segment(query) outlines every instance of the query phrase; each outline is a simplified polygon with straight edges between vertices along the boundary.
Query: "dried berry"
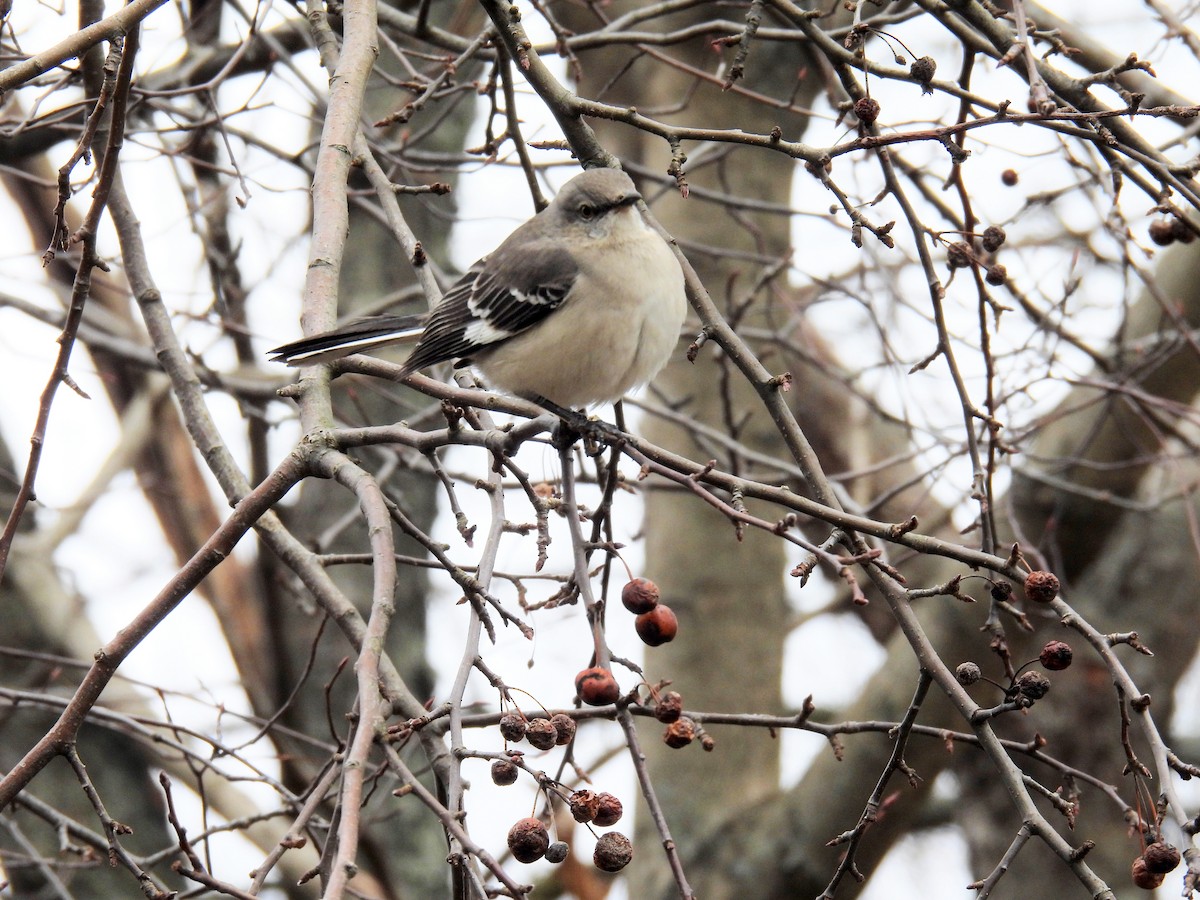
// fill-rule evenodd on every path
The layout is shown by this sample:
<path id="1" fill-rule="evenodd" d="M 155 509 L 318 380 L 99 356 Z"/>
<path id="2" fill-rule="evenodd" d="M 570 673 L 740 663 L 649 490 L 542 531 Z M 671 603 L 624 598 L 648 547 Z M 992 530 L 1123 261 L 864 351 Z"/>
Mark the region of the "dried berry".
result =
<path id="1" fill-rule="evenodd" d="M 988 267 L 985 275 L 985 279 L 988 284 L 995 286 L 1001 286 L 1007 283 L 1007 272 L 1006 267 L 1002 264 L 997 263 Z"/>
<path id="2" fill-rule="evenodd" d="M 1005 602 L 1011 599 L 1013 591 L 1012 584 L 1002 581 L 993 583 L 990 592 L 992 599 L 998 602 Z"/>
<path id="3" fill-rule="evenodd" d="M 528 723 L 525 736 L 530 745 L 540 750 L 547 750 L 555 746 L 557 739 L 557 730 L 549 719 L 541 718 L 536 718 Z"/>
<path id="4" fill-rule="evenodd" d="M 509 760 L 498 759 L 494 761 L 491 766 L 491 777 L 494 784 L 501 786 L 505 786 L 513 784 L 518 778 L 519 770 L 516 764 Z"/>
<path id="5" fill-rule="evenodd" d="M 1019 181 L 1019 176 L 1016 170 L 1012 169 L 1006 169 L 1001 174 L 1001 180 L 1004 185 L 1011 187 L 1017 185 Z"/>
<path id="6" fill-rule="evenodd" d="M 1148 845 L 1142 854 L 1147 870 L 1153 873 L 1163 875 L 1172 871 L 1178 866 L 1181 860 L 1181 853 L 1169 843 L 1157 841 Z"/>
<path id="7" fill-rule="evenodd" d="M 596 795 L 597 803 L 597 810 L 593 820 L 594 824 L 601 827 L 607 827 L 615 824 L 622 817 L 623 809 L 621 801 L 615 796 L 607 792 L 601 792 Z"/>
<path id="8" fill-rule="evenodd" d="M 1014 686 L 1020 694 L 1032 700 L 1042 699 L 1050 690 L 1050 680 L 1040 673 L 1033 671 L 1026 671 L 1017 678 Z"/>
<path id="9" fill-rule="evenodd" d="M 1184 244 L 1189 243 L 1194 239 L 1196 235 L 1186 221 L 1178 217 L 1171 218 L 1171 230 L 1174 237 L 1177 241 Z"/>
<path id="10" fill-rule="evenodd" d="M 614 703 L 620 697 L 620 688 L 611 671 L 602 667 L 592 667 L 579 672 L 575 679 L 575 687 L 581 701 L 587 705 L 598 706 Z"/>
<path id="11" fill-rule="evenodd" d="M 978 682 L 982 676 L 981 669 L 976 663 L 968 661 L 961 664 L 957 667 L 955 672 L 956 678 L 961 685 L 968 686 Z"/>
<path id="12" fill-rule="evenodd" d="M 687 746 L 694 740 L 696 733 L 696 727 L 694 722 L 690 717 L 682 716 L 675 721 L 668 724 L 664 732 L 663 739 L 667 746 L 677 749 Z"/>
<path id="13" fill-rule="evenodd" d="M 563 862 L 569 854 L 569 846 L 564 842 L 558 841 L 550 844 L 545 853 L 545 859 L 549 862 L 555 864 Z"/>
<path id="14" fill-rule="evenodd" d="M 667 605 L 661 603 L 651 611 L 638 616 L 635 621 L 635 630 L 643 642 L 650 646 L 659 646 L 674 639 L 678 629 L 678 620 L 674 613 Z"/>
<path id="15" fill-rule="evenodd" d="M 621 598 L 622 604 L 632 613 L 638 615 L 648 612 L 658 605 L 660 598 L 660 590 L 654 582 L 644 578 L 632 578 L 622 589 Z"/>
<path id="16" fill-rule="evenodd" d="M 678 719 L 682 711 L 682 697 L 677 691 L 668 691 L 659 695 L 654 710 L 655 718 L 664 723 L 669 723 Z"/>
<path id="17" fill-rule="evenodd" d="M 1144 857 L 1140 856 L 1134 860 L 1131 869 L 1132 882 L 1138 887 L 1147 890 L 1153 890 L 1161 885 L 1165 877 L 1162 873 L 1151 872 L 1147 866 Z"/>
<path id="18" fill-rule="evenodd" d="M 877 120 L 880 110 L 880 104 L 872 98 L 868 97 L 864 97 L 857 100 L 854 105 L 854 111 L 861 124 L 865 126 L 873 125 Z"/>
<path id="19" fill-rule="evenodd" d="M 511 827 L 506 841 L 514 857 L 522 863 L 531 863 L 543 857 L 550 843 L 547 827 L 538 818 L 528 817 L 520 820 Z"/>
<path id="20" fill-rule="evenodd" d="M 1154 243 L 1161 246 L 1167 246 L 1171 244 L 1177 239 L 1171 221 L 1164 219 L 1160 219 L 1152 222 L 1149 227 L 1149 236 Z"/>
<path id="21" fill-rule="evenodd" d="M 596 867 L 607 872 L 618 872 L 630 863 L 633 855 L 632 844 L 628 837 L 618 832 L 608 832 L 599 837 L 593 855 L 593 861 Z"/>
<path id="22" fill-rule="evenodd" d="M 557 713 L 551 717 L 550 721 L 556 731 L 556 736 L 555 743 L 560 746 L 564 746 L 570 743 L 574 739 L 577 728 L 577 724 L 573 718 L 563 713 Z"/>
<path id="23" fill-rule="evenodd" d="M 950 269 L 957 269 L 967 267 L 971 265 L 972 257 L 971 250 L 965 242 L 958 241 L 948 245 L 947 250 L 947 262 Z"/>
<path id="24" fill-rule="evenodd" d="M 599 809 L 598 795 L 589 790 L 576 790 L 568 797 L 568 806 L 574 819 L 578 822 L 585 823 L 593 821 Z"/>
<path id="25" fill-rule="evenodd" d="M 518 713 L 505 713 L 499 720 L 500 731 L 506 741 L 515 742 L 519 741 L 525 736 L 527 723 L 525 717 Z"/>
<path id="26" fill-rule="evenodd" d="M 982 237 L 982 245 L 985 250 L 989 252 L 994 252 L 1000 248 L 1006 241 L 1006 232 L 1002 227 L 995 225 L 990 225 L 984 231 Z"/>
<path id="27" fill-rule="evenodd" d="M 1060 585 L 1058 578 L 1052 573 L 1047 571 L 1036 570 L 1029 573 L 1025 582 L 1024 589 L 1027 600 L 1038 603 L 1051 603 L 1059 593 Z"/>
<path id="28" fill-rule="evenodd" d="M 1040 653 L 1039 660 L 1042 666 L 1048 670 L 1057 671 L 1065 669 L 1071 665 L 1073 657 L 1072 648 L 1064 642 L 1055 640 L 1047 643 Z"/>
<path id="29" fill-rule="evenodd" d="M 927 94 L 933 93 L 931 83 L 936 72 L 937 65 L 935 60 L 929 56 L 923 56 L 912 63 L 910 67 L 910 76 L 922 84 L 922 93 Z"/>

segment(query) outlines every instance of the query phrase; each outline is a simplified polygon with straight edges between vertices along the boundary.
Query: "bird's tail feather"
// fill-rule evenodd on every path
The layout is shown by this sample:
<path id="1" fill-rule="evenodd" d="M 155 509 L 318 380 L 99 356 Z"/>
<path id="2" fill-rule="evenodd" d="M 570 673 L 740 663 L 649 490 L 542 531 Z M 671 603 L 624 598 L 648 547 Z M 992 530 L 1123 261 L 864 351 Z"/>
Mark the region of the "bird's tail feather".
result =
<path id="1" fill-rule="evenodd" d="M 335 329 L 280 346 L 269 351 L 271 360 L 295 367 L 326 362 L 354 353 L 366 352 L 386 345 L 415 342 L 422 332 L 427 317 L 423 315 L 398 316 L 394 315 L 376 315 L 353 320 Z"/>

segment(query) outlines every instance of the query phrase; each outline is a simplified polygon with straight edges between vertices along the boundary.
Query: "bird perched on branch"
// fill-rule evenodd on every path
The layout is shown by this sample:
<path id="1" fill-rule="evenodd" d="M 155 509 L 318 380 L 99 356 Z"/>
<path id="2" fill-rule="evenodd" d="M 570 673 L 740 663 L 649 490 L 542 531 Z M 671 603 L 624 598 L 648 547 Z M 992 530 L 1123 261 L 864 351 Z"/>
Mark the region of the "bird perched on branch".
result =
<path id="1" fill-rule="evenodd" d="M 416 346 L 402 368 L 405 375 L 450 359 L 475 366 L 491 386 L 557 411 L 619 400 L 629 390 L 650 381 L 664 366 L 677 342 L 686 311 L 683 272 L 669 244 L 646 223 L 636 205 L 641 196 L 628 176 L 615 169 L 591 169 L 571 179 L 546 208 L 517 228 L 493 253 L 473 265 L 426 318 L 375 315 L 271 350 L 273 360 L 293 366 L 307 365 L 394 343 L 416 340 Z"/>

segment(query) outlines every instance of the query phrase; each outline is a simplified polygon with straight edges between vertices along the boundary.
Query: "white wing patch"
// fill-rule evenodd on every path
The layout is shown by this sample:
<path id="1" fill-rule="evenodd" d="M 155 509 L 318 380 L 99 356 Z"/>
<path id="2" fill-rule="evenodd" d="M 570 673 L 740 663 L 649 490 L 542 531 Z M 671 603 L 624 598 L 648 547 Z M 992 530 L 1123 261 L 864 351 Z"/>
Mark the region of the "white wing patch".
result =
<path id="1" fill-rule="evenodd" d="M 494 326 L 484 319 L 474 319 L 467 324 L 463 333 L 463 339 L 466 343 L 477 346 L 485 346 L 511 337 L 515 332 Z"/>

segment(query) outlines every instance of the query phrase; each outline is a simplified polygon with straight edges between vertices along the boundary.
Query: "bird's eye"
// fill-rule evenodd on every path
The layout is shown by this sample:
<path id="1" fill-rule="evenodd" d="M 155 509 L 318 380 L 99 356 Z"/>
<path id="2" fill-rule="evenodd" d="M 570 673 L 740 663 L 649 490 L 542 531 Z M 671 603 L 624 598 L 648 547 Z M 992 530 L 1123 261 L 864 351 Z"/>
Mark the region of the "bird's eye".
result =
<path id="1" fill-rule="evenodd" d="M 595 217 L 597 211 L 595 206 L 587 203 L 581 203 L 578 207 L 578 214 L 580 218 L 586 221 L 589 221 Z"/>

